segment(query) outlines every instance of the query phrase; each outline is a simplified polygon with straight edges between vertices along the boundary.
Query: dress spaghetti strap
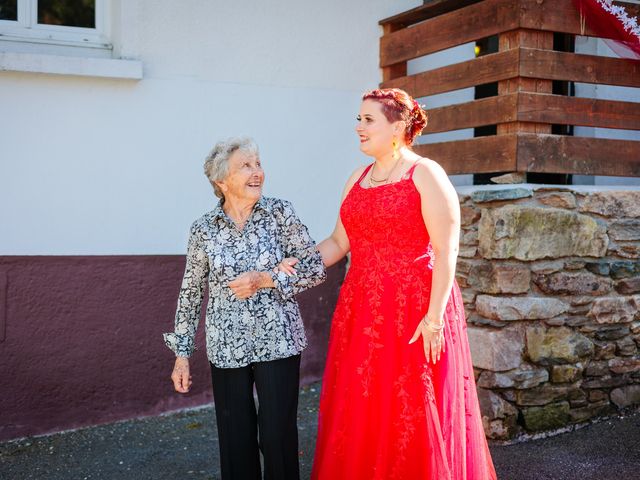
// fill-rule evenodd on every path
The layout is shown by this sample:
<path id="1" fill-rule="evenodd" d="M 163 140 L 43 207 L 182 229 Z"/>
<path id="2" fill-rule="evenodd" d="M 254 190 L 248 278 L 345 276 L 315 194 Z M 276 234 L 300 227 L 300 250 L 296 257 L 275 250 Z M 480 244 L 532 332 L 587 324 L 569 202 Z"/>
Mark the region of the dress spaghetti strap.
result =
<path id="1" fill-rule="evenodd" d="M 373 166 L 373 163 L 368 166 L 367 166 L 361 175 L 355 183 L 358 184 L 363 180 L 366 175 Z"/>
<path id="2" fill-rule="evenodd" d="M 414 163 L 406 173 L 405 172 L 404 178 L 412 179 L 413 174 L 416 167 L 418 163 L 418 161 L 417 159 Z"/>

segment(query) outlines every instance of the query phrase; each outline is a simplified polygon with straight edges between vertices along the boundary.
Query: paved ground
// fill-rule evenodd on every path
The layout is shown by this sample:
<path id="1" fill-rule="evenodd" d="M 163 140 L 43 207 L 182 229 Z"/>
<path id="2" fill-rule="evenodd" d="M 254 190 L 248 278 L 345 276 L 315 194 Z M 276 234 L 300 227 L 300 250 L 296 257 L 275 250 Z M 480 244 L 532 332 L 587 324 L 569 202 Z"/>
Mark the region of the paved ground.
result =
<path id="1" fill-rule="evenodd" d="M 55 435 L 0 444 L 0 480 L 48 480 L 75 479 L 107 480 L 218 479 L 219 462 L 213 411 L 210 407 L 197 410 L 159 417 L 124 422 Z M 491 446 L 499 480 L 640 480 L 640 412 L 622 418 L 605 421 L 568 433 L 549 438 L 506 446 Z M 319 384 L 301 389 L 299 416 L 301 473 L 304 480 L 309 478 L 315 440 Z"/>

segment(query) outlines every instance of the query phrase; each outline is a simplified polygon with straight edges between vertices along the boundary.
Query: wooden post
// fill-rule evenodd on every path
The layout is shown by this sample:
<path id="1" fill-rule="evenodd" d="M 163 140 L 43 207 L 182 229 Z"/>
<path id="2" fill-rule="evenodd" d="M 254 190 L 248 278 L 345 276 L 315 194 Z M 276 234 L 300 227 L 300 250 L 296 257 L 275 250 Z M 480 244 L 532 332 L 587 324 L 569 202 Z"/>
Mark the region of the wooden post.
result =
<path id="1" fill-rule="evenodd" d="M 407 75 L 407 61 L 403 61 L 398 63 L 384 67 L 382 68 L 383 78 L 383 83 L 397 78 L 402 77 Z M 404 25 L 400 23 L 393 23 L 391 24 L 385 24 L 383 27 L 383 34 L 386 35 L 402 29 L 404 28 Z"/>
<path id="2" fill-rule="evenodd" d="M 525 47 L 548 50 L 553 50 L 553 32 L 539 31 L 523 29 L 512 30 L 499 35 L 499 51 L 505 51 Z M 517 77 L 518 78 L 500 81 L 498 85 L 498 94 L 503 95 L 518 92 L 552 93 L 552 81 Z M 499 124 L 497 130 L 497 134 L 516 133 L 551 133 L 551 125 L 542 123 L 518 122 L 508 122 L 510 123 Z"/>

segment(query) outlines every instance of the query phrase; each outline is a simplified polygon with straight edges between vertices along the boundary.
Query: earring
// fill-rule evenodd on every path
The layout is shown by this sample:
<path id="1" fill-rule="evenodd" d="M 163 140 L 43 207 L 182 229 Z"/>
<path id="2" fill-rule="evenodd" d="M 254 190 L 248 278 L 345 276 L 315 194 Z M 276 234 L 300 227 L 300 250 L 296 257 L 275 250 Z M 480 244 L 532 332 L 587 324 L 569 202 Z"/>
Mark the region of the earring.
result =
<path id="1" fill-rule="evenodd" d="M 393 150 L 392 157 L 394 160 L 397 160 L 399 156 L 398 149 L 398 143 L 397 139 L 394 138 L 392 142 L 392 146 Z"/>

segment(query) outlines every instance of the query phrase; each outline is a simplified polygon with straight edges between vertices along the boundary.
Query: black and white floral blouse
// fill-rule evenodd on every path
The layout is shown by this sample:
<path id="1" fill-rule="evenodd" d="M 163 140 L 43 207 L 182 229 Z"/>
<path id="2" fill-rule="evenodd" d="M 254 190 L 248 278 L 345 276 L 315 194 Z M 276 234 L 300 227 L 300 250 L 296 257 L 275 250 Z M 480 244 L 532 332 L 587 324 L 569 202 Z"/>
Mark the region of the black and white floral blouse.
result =
<path id="1" fill-rule="evenodd" d="M 325 268 L 313 240 L 288 201 L 262 197 L 256 204 L 243 230 L 239 231 L 220 205 L 194 222 L 190 231 L 186 267 L 178 301 L 175 322 L 175 332 L 164 334 L 165 344 L 179 356 L 189 357 L 193 354 L 195 332 L 198 325 L 205 286 L 208 281 L 209 299 L 206 314 L 206 335 L 208 360 L 220 368 L 242 367 L 252 363 L 285 358 L 301 352 L 307 344 L 299 309 L 294 295 L 323 281 L 326 276 Z M 228 283 L 247 271 L 269 271 L 276 288 L 260 289 L 251 298 L 242 300 L 235 297 Z M 282 272 L 276 273 L 272 270 L 286 257 L 297 257 L 300 261 L 296 266 L 297 275 L 290 277 Z"/>

